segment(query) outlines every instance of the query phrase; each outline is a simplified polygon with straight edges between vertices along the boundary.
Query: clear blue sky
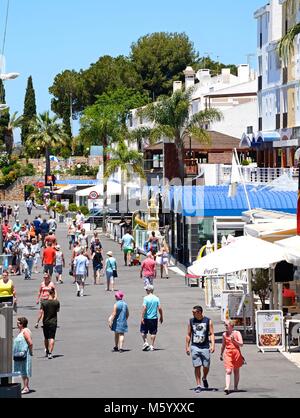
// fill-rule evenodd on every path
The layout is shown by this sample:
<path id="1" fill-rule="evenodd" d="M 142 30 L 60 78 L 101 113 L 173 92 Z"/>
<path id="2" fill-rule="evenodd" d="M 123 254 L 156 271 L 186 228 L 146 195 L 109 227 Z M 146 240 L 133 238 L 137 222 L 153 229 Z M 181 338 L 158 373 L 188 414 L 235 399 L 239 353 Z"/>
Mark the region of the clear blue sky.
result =
<path id="1" fill-rule="evenodd" d="M 115 56 L 120 54 L 128 55 L 131 43 L 146 34 L 158 31 L 179 32 L 186 32 L 201 55 L 208 51 L 212 58 L 227 63 L 241 64 L 247 61 L 246 54 L 256 52 L 256 22 L 253 17 L 254 11 L 265 4 L 267 0 L 217 0 L 205 1 L 153 0 L 149 2 L 134 0 L 116 0 L 112 1 L 90 0 L 10 0 L 10 7 L 7 36 L 5 51 L 7 72 L 16 71 L 22 73 L 18 79 L 6 82 L 6 99 L 12 110 L 22 114 L 27 78 L 32 74 L 36 95 L 38 111 L 41 112 L 50 109 L 50 97 L 48 90 L 56 74 L 66 69 L 84 69 L 104 54 Z M 0 45 L 2 45 L 7 0 L 0 0 Z"/>

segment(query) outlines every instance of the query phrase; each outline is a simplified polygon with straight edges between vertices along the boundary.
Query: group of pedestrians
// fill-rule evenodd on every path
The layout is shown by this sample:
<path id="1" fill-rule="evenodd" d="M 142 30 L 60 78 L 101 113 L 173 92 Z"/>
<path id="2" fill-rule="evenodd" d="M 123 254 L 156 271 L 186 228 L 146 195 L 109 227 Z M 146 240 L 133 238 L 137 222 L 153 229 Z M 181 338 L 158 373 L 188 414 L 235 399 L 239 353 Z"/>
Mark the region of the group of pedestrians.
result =
<path id="1" fill-rule="evenodd" d="M 57 317 L 60 310 L 57 288 L 57 284 L 63 283 L 63 269 L 65 265 L 65 258 L 55 234 L 56 225 L 52 217 L 47 221 L 37 216 L 32 224 L 26 221 L 21 224 L 17 218 L 11 232 L 8 226 L 8 220 L 4 220 L 4 243 L 11 240 L 10 233 L 21 248 L 22 257 L 27 261 L 21 263 L 20 272 L 27 265 L 26 279 L 31 277 L 30 261 L 39 253 L 44 275 L 38 291 L 36 302 L 40 307 L 35 328 L 43 324 L 45 355 L 50 361 L 53 357 L 57 325 Z M 115 283 L 118 277 L 117 261 L 112 251 L 107 251 L 105 262 L 103 255 L 103 247 L 96 231 L 90 242 L 82 223 L 82 219 L 79 215 L 68 229 L 68 235 L 72 249 L 70 273 L 73 277 L 77 296 L 82 297 L 90 263 L 93 269 L 94 284 L 105 284 L 100 280 L 106 275 L 106 291 L 114 291 L 115 301 L 112 312 L 108 319 L 108 326 L 114 334 L 113 352 L 124 353 L 125 336 L 128 331 L 129 308 L 123 291 L 116 289 Z M 141 263 L 140 274 L 146 294 L 142 304 L 139 330 L 142 341 L 141 350 L 146 351 L 154 351 L 159 327 L 164 321 L 164 314 L 160 299 L 154 292 L 157 275 L 157 266 L 160 266 L 162 278 L 164 268 L 168 279 L 169 248 L 164 241 L 161 245 L 153 232 L 148 241 L 146 260 Z M 186 339 L 186 353 L 191 357 L 195 373 L 196 385 L 195 392 L 198 393 L 209 388 L 208 377 L 210 368 L 211 356 L 215 351 L 214 327 L 211 319 L 204 316 L 202 307 L 194 306 L 192 313 L 192 317 L 189 321 Z M 226 330 L 222 337 L 220 360 L 224 362 L 226 377 L 225 393 L 230 394 L 230 384 L 232 373 L 234 376 L 234 391 L 238 390 L 240 376 L 239 372 L 245 361 L 241 353 L 243 342 L 241 334 L 234 330 L 234 322 L 226 321 Z M 32 371 L 33 342 L 27 319 L 20 316 L 17 321 L 19 333 L 14 342 L 14 370 L 21 372 L 23 383 L 22 394 L 30 393 L 29 382 Z M 14 272 L 10 265 L 8 270 L 4 270 L 0 283 L 0 299 L 17 302 L 15 285 L 8 275 Z M 124 264 L 131 267 L 135 246 L 134 239 L 129 230 L 122 239 L 121 248 L 124 254 Z M 30 229 L 33 225 L 35 234 L 30 236 Z M 7 251 L 11 250 L 10 246 L 6 245 Z M 56 275 L 56 285 L 52 277 Z M 21 233 L 25 226 L 26 233 Z"/>

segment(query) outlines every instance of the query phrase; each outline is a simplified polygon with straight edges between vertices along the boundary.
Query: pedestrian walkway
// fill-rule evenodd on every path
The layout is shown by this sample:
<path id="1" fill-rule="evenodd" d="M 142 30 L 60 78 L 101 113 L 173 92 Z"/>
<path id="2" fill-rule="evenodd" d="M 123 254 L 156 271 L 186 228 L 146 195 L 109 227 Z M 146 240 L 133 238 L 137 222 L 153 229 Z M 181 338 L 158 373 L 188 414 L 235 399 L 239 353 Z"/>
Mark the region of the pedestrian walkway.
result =
<path id="1" fill-rule="evenodd" d="M 145 293 L 139 273 L 139 267 L 125 267 L 122 253 L 118 244 L 103 236 L 101 240 L 104 248 L 104 254 L 111 249 L 117 258 L 119 279 L 116 288 L 123 291 L 129 307 L 129 331 L 125 338 L 124 353 L 111 353 L 115 338 L 106 323 L 115 301 L 113 292 L 105 292 L 105 286 L 93 286 L 92 267 L 83 298 L 77 298 L 73 278 L 68 275 L 69 267 L 64 270 L 64 284 L 58 286 L 58 292 L 61 308 L 58 318 L 59 325 L 52 361 L 44 357 L 44 351 L 42 329 L 34 329 L 39 307 L 34 303 L 42 276 L 34 274 L 32 281 L 24 281 L 22 277 L 16 277 L 14 281 L 17 289 L 19 304 L 18 316 L 26 316 L 29 320 L 29 326 L 32 332 L 34 346 L 33 373 L 30 384 L 34 392 L 26 396 L 34 398 L 86 397 L 117 398 L 223 398 L 224 376 L 223 364 L 219 360 L 223 328 L 219 312 L 204 311 L 214 321 L 217 345 L 216 352 L 212 357 L 211 371 L 208 378 L 210 386 L 217 390 L 195 394 L 193 390 L 195 386 L 194 373 L 190 359 L 185 355 L 185 338 L 192 307 L 199 304 L 205 305 L 203 290 L 185 286 L 184 277 L 172 272 L 169 280 L 155 279 L 155 292 L 160 298 L 164 312 L 164 323 L 159 329 L 156 346 L 157 350 L 153 352 L 142 352 L 142 339 L 139 333 L 142 303 Z M 248 364 L 241 372 L 241 387 L 245 392 L 231 394 L 231 398 L 246 397 L 299 397 L 299 369 L 279 353 L 259 354 L 255 345 L 247 344 L 243 351 Z M 66 266 L 70 261 L 67 238 L 67 227 L 60 223 L 56 235 L 66 257 Z M 31 216 L 35 216 L 40 212 L 34 209 Z"/>

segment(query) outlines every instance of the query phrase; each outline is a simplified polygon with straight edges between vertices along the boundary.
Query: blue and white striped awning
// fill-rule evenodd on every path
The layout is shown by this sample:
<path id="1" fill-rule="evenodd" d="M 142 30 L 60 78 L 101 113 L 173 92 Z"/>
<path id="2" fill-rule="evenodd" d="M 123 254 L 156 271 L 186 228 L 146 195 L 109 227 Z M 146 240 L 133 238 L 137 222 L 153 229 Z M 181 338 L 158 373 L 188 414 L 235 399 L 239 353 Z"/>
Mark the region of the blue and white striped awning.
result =
<path id="1" fill-rule="evenodd" d="M 269 143 L 277 141 L 280 141 L 281 137 L 279 133 L 275 131 L 271 132 L 265 132 L 261 131 L 263 132 L 258 132 L 255 139 L 256 144 L 265 143 Z"/>

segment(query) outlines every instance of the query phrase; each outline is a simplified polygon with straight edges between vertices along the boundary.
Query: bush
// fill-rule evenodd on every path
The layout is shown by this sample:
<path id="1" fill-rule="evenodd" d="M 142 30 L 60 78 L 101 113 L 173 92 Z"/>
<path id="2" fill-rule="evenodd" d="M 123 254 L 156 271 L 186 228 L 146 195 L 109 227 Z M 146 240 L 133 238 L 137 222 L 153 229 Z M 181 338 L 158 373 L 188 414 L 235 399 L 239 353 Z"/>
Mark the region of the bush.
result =
<path id="1" fill-rule="evenodd" d="M 58 202 L 57 201 L 55 209 L 57 213 L 62 214 L 64 214 L 66 211 L 65 207 L 62 203 Z"/>
<path id="2" fill-rule="evenodd" d="M 78 208 L 76 204 L 73 203 L 69 205 L 69 211 L 72 212 L 77 212 L 79 208 Z"/>
<path id="3" fill-rule="evenodd" d="M 249 166 L 250 164 L 248 160 L 243 160 L 242 162 L 242 166 Z"/>
<path id="4" fill-rule="evenodd" d="M 2 173 L 5 177 L 6 176 L 13 170 L 12 166 L 4 166 L 2 169 Z"/>
<path id="5" fill-rule="evenodd" d="M 89 209 L 85 206 L 80 206 L 79 209 L 82 213 L 83 215 L 87 216 L 89 213 Z"/>

